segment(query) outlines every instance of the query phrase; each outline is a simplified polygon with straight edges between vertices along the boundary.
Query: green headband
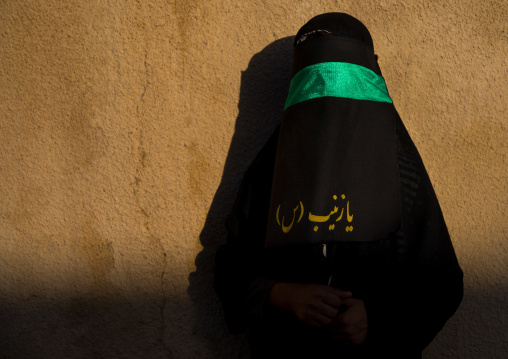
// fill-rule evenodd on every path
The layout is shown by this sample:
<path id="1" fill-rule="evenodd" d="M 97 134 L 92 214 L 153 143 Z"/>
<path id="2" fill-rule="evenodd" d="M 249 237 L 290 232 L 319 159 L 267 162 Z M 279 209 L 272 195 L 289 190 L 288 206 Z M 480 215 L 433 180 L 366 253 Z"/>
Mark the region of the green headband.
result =
<path id="1" fill-rule="evenodd" d="M 338 97 L 381 102 L 392 103 L 388 93 L 384 79 L 371 70 L 362 66 L 354 64 L 342 62 L 325 62 L 308 66 L 299 71 L 293 78 L 290 85 L 289 92 L 285 105 L 284 110 L 293 105 L 301 102 L 316 98 L 325 97 Z"/>

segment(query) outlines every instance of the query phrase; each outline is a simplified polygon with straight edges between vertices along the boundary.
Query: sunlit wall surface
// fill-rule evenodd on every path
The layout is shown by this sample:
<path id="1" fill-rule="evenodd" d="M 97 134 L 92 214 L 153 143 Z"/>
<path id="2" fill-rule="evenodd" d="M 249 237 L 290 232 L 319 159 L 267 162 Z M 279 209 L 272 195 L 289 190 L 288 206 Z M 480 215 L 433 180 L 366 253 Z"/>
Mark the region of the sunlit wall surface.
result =
<path id="1" fill-rule="evenodd" d="M 247 357 L 245 338 L 227 335 L 221 308 L 211 286 L 214 251 L 226 238 L 222 225 L 244 172 L 279 120 L 288 86 L 292 37 L 307 20 L 320 13 L 339 10 L 359 18 L 370 30 L 391 97 L 421 154 L 439 198 L 465 278 L 465 296 L 461 307 L 424 354 L 425 358 L 504 358 L 507 352 L 508 250 L 508 195 L 507 44 L 507 4 L 499 1 L 289 1 L 208 0 L 202 1 L 62 1 L 4 0 L 0 2 L 0 358 L 208 358 Z"/>

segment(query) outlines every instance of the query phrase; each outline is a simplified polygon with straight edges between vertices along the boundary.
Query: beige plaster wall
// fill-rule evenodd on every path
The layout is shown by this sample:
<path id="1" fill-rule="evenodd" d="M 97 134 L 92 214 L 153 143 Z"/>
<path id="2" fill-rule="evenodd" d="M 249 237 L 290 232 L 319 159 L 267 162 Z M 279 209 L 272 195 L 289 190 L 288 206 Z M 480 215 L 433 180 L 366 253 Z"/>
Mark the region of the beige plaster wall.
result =
<path id="1" fill-rule="evenodd" d="M 222 224 L 244 171 L 277 122 L 287 88 L 292 36 L 311 16 L 330 11 L 347 12 L 363 21 L 371 31 L 384 75 L 393 100 L 423 157 L 441 203 L 465 278 L 465 296 L 462 306 L 425 353 L 425 358 L 504 358 L 508 351 L 507 324 L 508 279 L 507 98 L 507 2 L 494 0 L 428 1 L 399 0 L 327 1 L 278 0 L 136 1 L 64 1 L 4 0 L 0 2 L 0 358 L 211 358 L 246 357 L 244 338 L 227 335 L 219 304 L 211 286 L 213 255 L 225 234 Z"/>

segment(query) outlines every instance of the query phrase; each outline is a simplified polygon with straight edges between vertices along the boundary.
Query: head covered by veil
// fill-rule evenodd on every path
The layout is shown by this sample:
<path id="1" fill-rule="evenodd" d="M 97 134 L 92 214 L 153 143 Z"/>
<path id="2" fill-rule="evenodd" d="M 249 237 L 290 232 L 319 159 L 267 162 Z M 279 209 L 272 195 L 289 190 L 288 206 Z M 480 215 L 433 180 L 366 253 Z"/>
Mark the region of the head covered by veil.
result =
<path id="1" fill-rule="evenodd" d="M 368 30 L 359 20 L 342 13 L 329 13 L 314 17 L 300 29 L 295 39 L 292 78 L 280 128 L 270 202 L 265 245 L 271 247 L 293 244 L 342 242 L 347 241 L 373 241 L 385 238 L 397 231 L 401 226 L 400 171 L 397 156 L 397 140 L 396 127 L 398 116 L 388 92 L 374 53 L 373 42 Z"/>

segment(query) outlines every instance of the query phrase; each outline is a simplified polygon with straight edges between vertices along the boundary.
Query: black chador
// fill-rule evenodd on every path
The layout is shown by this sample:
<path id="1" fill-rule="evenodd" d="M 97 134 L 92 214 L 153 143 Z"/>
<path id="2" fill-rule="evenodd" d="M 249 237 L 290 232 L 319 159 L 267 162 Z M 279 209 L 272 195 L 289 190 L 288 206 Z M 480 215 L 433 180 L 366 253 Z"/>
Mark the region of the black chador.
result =
<path id="1" fill-rule="evenodd" d="M 379 67 L 369 32 L 359 21 L 345 14 L 331 13 L 315 17 L 300 29 L 295 39 L 292 79 L 280 127 L 270 138 L 245 175 L 234 207 L 228 219 L 229 241 L 217 251 L 215 273 L 215 288 L 222 302 L 227 323 L 232 332 L 249 331 L 253 356 L 258 357 L 318 358 L 325 357 L 348 358 L 417 358 L 455 311 L 462 298 L 462 273 L 456 258 L 438 201 L 420 156 L 394 107 Z M 275 283 L 312 283 L 326 285 L 348 291 L 365 303 L 368 321 L 367 339 L 360 345 L 343 345 L 332 338 L 321 328 L 310 327 L 289 313 L 270 307 L 268 298 Z"/>

